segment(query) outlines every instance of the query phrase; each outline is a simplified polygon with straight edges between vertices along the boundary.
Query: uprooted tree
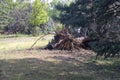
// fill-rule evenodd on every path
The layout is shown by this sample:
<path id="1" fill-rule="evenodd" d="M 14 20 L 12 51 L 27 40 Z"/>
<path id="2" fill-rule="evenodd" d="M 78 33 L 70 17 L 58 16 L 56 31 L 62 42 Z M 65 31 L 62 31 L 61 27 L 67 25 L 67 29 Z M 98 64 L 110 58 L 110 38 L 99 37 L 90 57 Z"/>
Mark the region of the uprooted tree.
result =
<path id="1" fill-rule="evenodd" d="M 100 56 L 104 56 L 104 58 L 110 57 L 114 57 L 115 55 L 120 54 L 120 17 L 119 13 L 120 11 L 119 0 L 100 0 L 102 1 L 96 0 L 76 0 L 76 2 L 70 4 L 69 6 L 63 5 L 58 4 L 56 7 L 58 10 L 62 12 L 63 13 L 60 13 L 59 17 L 55 17 L 64 25 L 67 26 L 66 29 L 56 31 L 55 33 L 56 33 L 53 40 L 46 46 L 46 49 L 52 49 L 69 50 L 73 50 L 77 49 L 78 50 L 81 48 L 89 48 L 94 51 L 98 53 L 97 54 L 96 59 L 100 54 Z M 73 30 L 77 28 L 77 30 L 80 29 L 80 34 L 78 34 L 82 37 L 75 37 L 72 32 L 77 33 Z M 109 7 L 112 6 L 114 7 Z M 114 11 L 115 8 L 115 13 Z M 70 34 L 69 32 L 70 30 Z M 108 12 L 109 11 L 111 12 Z"/>
<path id="2" fill-rule="evenodd" d="M 47 49 L 52 49 L 67 50 L 80 50 L 82 48 L 86 49 L 90 47 L 89 46 L 88 43 L 93 41 L 97 41 L 99 39 L 91 39 L 87 37 L 77 37 L 77 38 L 72 35 L 72 33 L 71 35 L 67 29 L 63 28 L 62 30 L 58 30 L 54 33 L 56 33 L 53 40 L 44 48 Z"/>
<path id="3" fill-rule="evenodd" d="M 58 17 L 56 15 L 56 19 L 57 19 L 66 26 L 68 27 L 65 27 L 71 31 L 71 32 L 75 32 L 74 29 L 81 29 L 81 33 L 83 30 L 83 35 L 80 36 L 87 36 L 90 38 L 96 38 L 100 40 L 98 41 L 93 42 L 95 43 L 90 44 L 90 49 L 96 52 L 97 52 L 97 56 L 103 56 L 105 58 L 109 57 L 113 57 L 118 54 L 120 54 L 120 0 L 74 0 L 76 1 L 72 3 L 68 6 L 66 5 L 58 4 L 56 7 L 56 9 L 62 12 Z M 74 42 L 75 37 L 74 39 L 72 39 L 74 44 Z M 85 39 L 83 40 L 86 40 L 86 37 L 84 37 Z M 79 37 L 81 38 L 83 37 Z"/>

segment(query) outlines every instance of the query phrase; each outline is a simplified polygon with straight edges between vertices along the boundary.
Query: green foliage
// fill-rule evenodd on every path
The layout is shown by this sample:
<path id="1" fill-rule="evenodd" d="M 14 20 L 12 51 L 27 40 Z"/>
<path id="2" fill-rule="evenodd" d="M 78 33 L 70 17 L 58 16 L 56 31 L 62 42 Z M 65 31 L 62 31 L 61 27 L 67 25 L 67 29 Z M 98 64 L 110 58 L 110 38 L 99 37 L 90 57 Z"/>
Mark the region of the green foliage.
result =
<path id="1" fill-rule="evenodd" d="M 91 49 L 95 51 L 99 54 L 102 55 L 106 55 L 103 57 L 108 57 L 112 55 L 115 56 L 115 55 L 120 53 L 120 19 L 119 20 L 120 14 L 120 8 L 119 4 L 120 4 L 119 0 L 76 0 L 76 1 L 72 3 L 68 6 L 68 5 L 59 4 L 55 7 L 60 11 L 61 11 L 60 15 L 57 18 L 60 22 L 67 26 L 67 28 L 72 28 L 75 34 L 74 28 L 81 28 L 80 34 L 85 33 L 88 37 L 92 38 L 96 38 L 100 40 L 94 43 L 90 43 Z"/>
<path id="2" fill-rule="evenodd" d="M 54 0 L 50 3 L 52 4 L 48 4 L 47 9 L 48 16 L 50 16 L 54 21 L 55 23 L 57 21 L 55 17 L 57 16 L 58 17 L 60 13 L 60 11 L 58 11 L 55 7 L 59 2 L 59 0 Z"/>
<path id="3" fill-rule="evenodd" d="M 90 22 L 91 19 L 90 19 L 92 16 L 91 12 L 92 10 L 92 4 L 91 6 L 92 2 L 87 0 L 82 1 L 84 0 L 78 0 L 75 2 L 70 4 L 69 6 L 67 5 L 58 4 L 56 7 L 58 10 L 62 11 L 62 12 L 58 18 L 62 23 L 68 26 L 79 27 L 79 26 L 86 27 L 87 27 Z"/>
<path id="4" fill-rule="evenodd" d="M 47 5 L 39 0 L 35 0 L 35 2 L 33 4 L 33 8 L 31 16 L 30 22 L 33 26 L 35 31 L 32 32 L 34 33 L 32 34 L 36 35 L 34 34 L 38 33 L 38 29 L 39 31 L 38 27 L 39 25 L 45 23 L 48 19 L 47 12 L 45 10 L 46 6 Z M 36 32 L 36 33 L 35 33 L 34 32 Z M 36 31 L 36 30 L 37 30 L 37 31 Z"/>
<path id="5" fill-rule="evenodd" d="M 113 20 L 112 19 L 112 17 L 120 17 L 120 1 L 118 0 L 95 0 L 94 3 L 94 8 L 96 12 L 96 16 L 95 14 L 97 22 L 98 23 L 102 22 L 103 24 L 108 22 L 109 21 Z"/>
<path id="6" fill-rule="evenodd" d="M 63 28 L 63 25 L 61 23 L 57 22 L 55 24 L 55 30 L 54 28 L 55 31 L 60 30 L 64 29 Z"/>
<path id="7" fill-rule="evenodd" d="M 96 43 L 98 48 L 97 47 L 95 51 L 99 53 L 96 55 L 103 55 L 105 58 L 113 56 L 111 57 L 113 57 L 118 54 L 120 54 L 120 22 L 119 15 L 120 17 L 119 13 L 120 14 L 119 10 L 120 12 L 120 5 L 119 7 L 120 1 L 118 0 L 95 0 L 94 5 L 94 11 L 96 12 L 95 15 L 95 19 L 98 26 L 97 27 L 97 34 L 95 35 L 98 35 L 100 40 L 100 41 Z"/>
<path id="8" fill-rule="evenodd" d="M 9 15 L 10 11 L 12 8 L 11 3 L 12 5 L 12 0 L 0 0 L 0 29 L 4 29 L 4 27 L 8 25 L 10 23 L 11 17 Z"/>
<path id="9" fill-rule="evenodd" d="M 60 11 L 61 12 L 59 16 L 55 18 L 58 20 L 63 24 L 64 24 L 67 29 L 68 27 L 68 30 L 76 36 L 87 36 L 88 32 L 88 28 L 91 28 L 89 27 L 92 22 L 93 24 L 94 19 L 93 12 L 93 1 L 87 0 L 75 0 L 77 1 L 73 2 L 69 5 L 58 4 L 56 7 L 56 9 Z M 80 31 L 78 31 L 78 29 L 82 30 L 82 32 Z M 79 33 L 80 32 L 82 33 Z"/>
<path id="10" fill-rule="evenodd" d="M 96 60 L 98 56 L 103 56 L 104 58 L 113 57 L 119 54 L 120 50 L 120 42 L 119 41 L 117 42 L 113 42 L 100 40 L 100 41 L 92 43 L 91 45 L 91 49 L 95 51 L 96 53 L 97 51 Z"/>
<path id="11" fill-rule="evenodd" d="M 17 8 L 13 10 L 10 11 L 10 16 L 11 16 L 13 20 L 9 23 L 9 25 L 5 27 L 5 31 L 13 33 L 18 33 L 27 34 L 31 34 L 32 32 L 32 27 L 29 21 L 31 12 L 32 12 L 32 6 L 30 4 L 26 4 L 26 6 Z"/>
<path id="12" fill-rule="evenodd" d="M 34 25 L 39 26 L 41 24 L 45 23 L 48 19 L 47 13 L 45 11 L 46 6 L 45 3 L 40 2 L 39 0 L 35 0 L 35 2 L 33 4 L 33 9 L 31 17 L 31 23 Z"/>
<path id="13" fill-rule="evenodd" d="M 98 53 L 97 56 L 102 55 L 100 56 L 104 56 L 104 58 L 110 57 L 114 57 L 115 55 L 120 54 L 120 23 L 119 25 L 120 21 L 119 19 L 116 19 L 112 21 L 113 22 L 108 23 L 105 25 L 100 27 L 99 25 L 99 27 L 97 31 L 98 31 L 96 35 L 100 35 L 99 36 L 100 41 L 96 42 L 94 46 L 91 47 L 93 48 L 90 48 Z"/>
<path id="14" fill-rule="evenodd" d="M 18 4 L 18 2 L 15 2 L 14 4 L 13 0 L 0 0 L 0 29 L 2 29 L 3 30 L 6 29 L 6 27 L 8 27 L 10 23 L 11 24 L 14 20 L 15 17 L 11 16 L 11 14 L 16 14 L 16 12 L 13 11 L 16 11 L 16 9 L 23 8 L 23 6 L 26 6 L 22 4 Z M 14 13 L 13 13 L 14 12 Z"/>
<path id="15" fill-rule="evenodd" d="M 53 20 L 50 18 L 47 22 L 41 25 L 40 24 L 41 32 L 44 34 L 49 34 L 54 32 L 55 25 L 54 24 Z"/>

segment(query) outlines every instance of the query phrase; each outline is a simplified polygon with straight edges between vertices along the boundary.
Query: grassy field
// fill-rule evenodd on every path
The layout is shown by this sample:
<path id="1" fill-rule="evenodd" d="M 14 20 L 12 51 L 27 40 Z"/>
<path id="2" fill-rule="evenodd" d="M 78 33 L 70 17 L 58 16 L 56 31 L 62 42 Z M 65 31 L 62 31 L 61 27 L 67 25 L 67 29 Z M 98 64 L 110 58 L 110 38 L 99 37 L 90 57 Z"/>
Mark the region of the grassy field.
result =
<path id="1" fill-rule="evenodd" d="M 0 58 L 0 80 L 120 80 L 120 59 L 118 58 L 111 59 L 105 60 L 101 59 L 96 61 L 94 61 L 95 53 L 92 52 L 88 50 L 84 50 L 82 49 L 79 51 L 72 51 L 74 52 L 69 51 L 49 50 L 44 50 L 38 49 L 38 47 L 45 46 L 49 41 L 52 37 L 51 36 L 47 36 L 46 38 L 41 41 L 40 40 L 36 46 L 35 46 L 33 50 L 27 50 L 31 45 L 38 37 L 30 37 L 22 36 L 24 37 L 8 38 L 1 38 L 0 41 L 0 51 L 1 49 Z"/>
<path id="2" fill-rule="evenodd" d="M 22 35 L 18 37 L 15 37 L 15 35 L 11 35 L 7 36 L 4 35 L 3 37 L 1 34 L 0 39 L 0 52 L 9 51 L 14 50 L 18 50 L 29 49 L 31 46 L 36 40 L 37 39 L 40 37 L 34 37 L 26 36 L 22 36 Z M 38 47 L 42 47 L 48 44 L 49 40 L 50 41 L 52 37 L 52 35 L 49 35 L 43 38 L 43 39 L 38 41 L 36 45 L 35 44 L 34 48 Z"/>

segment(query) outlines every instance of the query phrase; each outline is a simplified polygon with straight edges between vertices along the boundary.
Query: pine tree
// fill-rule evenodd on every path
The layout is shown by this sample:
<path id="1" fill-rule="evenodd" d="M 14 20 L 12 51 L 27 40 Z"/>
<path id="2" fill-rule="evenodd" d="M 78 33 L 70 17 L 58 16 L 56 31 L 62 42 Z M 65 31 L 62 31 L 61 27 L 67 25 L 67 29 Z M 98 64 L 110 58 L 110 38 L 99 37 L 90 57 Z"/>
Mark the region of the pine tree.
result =
<path id="1" fill-rule="evenodd" d="M 114 20 L 112 18 L 116 17 L 120 17 L 120 0 L 95 0 L 94 3 L 94 8 L 96 12 L 96 18 L 98 23 L 102 22 L 103 24 L 108 22 L 109 21 Z"/>
<path id="2" fill-rule="evenodd" d="M 76 0 L 76 2 L 70 4 L 69 6 L 60 4 L 55 7 L 60 11 L 61 11 L 60 15 L 57 18 L 60 22 L 67 26 L 68 29 L 70 25 L 72 29 L 75 27 L 80 27 L 89 29 L 88 32 L 90 32 L 86 35 L 91 38 L 93 38 L 91 37 L 97 38 L 100 40 L 91 45 L 91 49 L 97 52 L 101 55 L 104 55 L 105 58 L 110 56 L 114 56 L 115 54 L 119 54 L 120 50 L 120 1 L 118 0 Z M 96 24 L 96 27 L 90 26 L 92 22 Z M 85 29 L 84 31 L 86 32 Z"/>
<path id="3" fill-rule="evenodd" d="M 62 5 L 60 4 L 56 6 L 57 9 L 63 12 L 64 13 L 61 13 L 59 18 L 58 19 L 64 24 L 68 26 L 70 25 L 71 26 L 77 27 L 82 26 L 83 27 L 87 27 L 90 22 L 90 19 L 88 19 L 92 17 L 91 11 L 92 9 L 92 1 L 90 0 L 77 0 L 76 2 L 72 3 L 68 6 L 66 5 Z"/>
<path id="4" fill-rule="evenodd" d="M 96 23 L 98 24 L 97 31 L 97 33 L 99 36 L 100 41 L 98 42 L 97 43 L 96 48 L 94 45 L 94 50 L 99 53 L 96 55 L 102 55 L 106 58 L 109 57 L 113 57 L 117 54 L 120 54 L 120 0 L 95 0 L 94 3 L 94 9 L 96 13 L 95 14 Z"/>

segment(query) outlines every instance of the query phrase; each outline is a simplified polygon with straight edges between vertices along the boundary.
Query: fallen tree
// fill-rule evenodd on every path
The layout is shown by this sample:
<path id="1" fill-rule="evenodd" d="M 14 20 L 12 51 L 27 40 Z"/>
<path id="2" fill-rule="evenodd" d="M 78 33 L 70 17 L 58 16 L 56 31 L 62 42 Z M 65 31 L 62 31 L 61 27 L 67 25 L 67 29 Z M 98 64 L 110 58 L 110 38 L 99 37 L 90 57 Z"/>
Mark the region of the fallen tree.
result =
<path id="1" fill-rule="evenodd" d="M 49 43 L 45 48 L 46 49 L 50 49 L 51 51 L 51 49 L 66 50 L 80 50 L 82 48 L 86 49 L 90 47 L 89 46 L 88 43 L 94 41 L 99 40 L 97 39 L 91 39 L 87 37 L 81 37 L 75 38 L 72 34 L 71 35 L 67 29 L 63 29 L 61 30 L 57 30 L 55 33 L 54 39 L 50 42 Z"/>

